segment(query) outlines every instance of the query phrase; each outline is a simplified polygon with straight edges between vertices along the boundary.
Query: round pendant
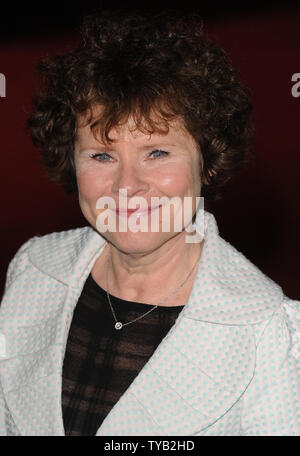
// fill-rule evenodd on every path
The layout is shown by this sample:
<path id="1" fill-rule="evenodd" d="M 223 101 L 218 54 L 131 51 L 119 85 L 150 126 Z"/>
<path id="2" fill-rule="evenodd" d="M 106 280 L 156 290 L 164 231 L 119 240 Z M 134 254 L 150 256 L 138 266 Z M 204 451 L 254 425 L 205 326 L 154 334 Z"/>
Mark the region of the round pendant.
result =
<path id="1" fill-rule="evenodd" d="M 116 322 L 115 327 L 115 329 L 119 330 L 120 329 L 121 329 L 123 325 L 122 324 L 121 322 Z"/>

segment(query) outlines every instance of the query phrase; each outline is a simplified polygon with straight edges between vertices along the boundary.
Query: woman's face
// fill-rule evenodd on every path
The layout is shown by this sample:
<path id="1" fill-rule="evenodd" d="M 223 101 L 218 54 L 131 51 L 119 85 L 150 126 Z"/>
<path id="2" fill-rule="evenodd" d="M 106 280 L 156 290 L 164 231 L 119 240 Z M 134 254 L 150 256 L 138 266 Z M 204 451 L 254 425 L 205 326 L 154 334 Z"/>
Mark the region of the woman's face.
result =
<path id="1" fill-rule="evenodd" d="M 196 196 L 200 196 L 201 189 L 200 174 L 200 155 L 193 137 L 182 127 L 182 122 L 178 120 L 169 125 L 169 132 L 165 134 L 155 133 L 151 135 L 134 130 L 131 119 L 122 127 L 112 129 L 109 136 L 116 141 L 108 145 L 102 144 L 100 139 L 94 137 L 89 125 L 79 124 L 77 138 L 75 144 L 75 161 L 80 207 L 85 217 L 93 227 L 99 230 L 99 215 L 106 213 L 116 218 L 116 228 L 115 232 L 108 231 L 100 233 L 121 251 L 129 253 L 142 253 L 154 251 L 172 238 L 176 241 L 176 236 L 186 235 L 184 229 L 180 232 L 175 230 L 175 220 L 182 219 L 182 227 L 187 226 L 181 210 L 169 203 L 173 197 L 178 197 L 182 203 L 187 196 L 192 202 L 192 212 L 189 218 L 191 220 L 196 208 Z M 118 211 L 120 205 L 119 190 L 127 192 L 127 203 L 133 202 L 135 197 L 143 197 L 150 208 L 153 197 L 165 197 L 162 206 L 169 206 L 170 212 L 166 211 L 161 206 L 151 211 L 136 210 L 136 212 Z M 115 204 L 116 212 L 111 204 L 107 206 L 102 205 L 102 209 L 97 208 L 97 201 L 103 197 L 108 197 Z M 137 226 L 142 222 L 147 231 L 132 232 L 132 221 Z M 153 230 L 151 226 L 151 219 L 154 215 L 158 220 L 158 229 Z M 163 219 L 169 218 L 170 227 L 167 231 L 162 225 Z M 122 223 L 123 229 L 119 228 L 118 221 Z M 134 208 L 139 209 L 139 205 L 134 204 Z M 109 222 L 106 217 L 105 223 Z"/>

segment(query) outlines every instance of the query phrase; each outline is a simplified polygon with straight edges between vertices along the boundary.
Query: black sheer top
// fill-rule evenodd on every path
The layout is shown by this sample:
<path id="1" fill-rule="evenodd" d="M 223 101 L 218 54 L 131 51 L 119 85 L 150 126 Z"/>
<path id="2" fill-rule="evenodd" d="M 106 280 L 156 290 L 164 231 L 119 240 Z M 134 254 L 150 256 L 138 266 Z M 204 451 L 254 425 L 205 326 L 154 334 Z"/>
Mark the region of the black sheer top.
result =
<path id="1" fill-rule="evenodd" d="M 171 307 L 159 306 L 143 318 L 124 327 L 120 330 L 115 329 L 115 321 L 104 290 L 96 283 L 90 274 L 86 281 L 74 312 L 68 336 L 63 368 L 62 389 L 62 409 L 65 434 L 71 436 L 94 436 L 101 425 L 106 416 L 128 388 L 173 325 L 184 306 L 175 306 Z M 118 321 L 125 323 L 133 320 L 151 309 L 152 305 L 122 300 L 111 295 L 109 295 Z"/>

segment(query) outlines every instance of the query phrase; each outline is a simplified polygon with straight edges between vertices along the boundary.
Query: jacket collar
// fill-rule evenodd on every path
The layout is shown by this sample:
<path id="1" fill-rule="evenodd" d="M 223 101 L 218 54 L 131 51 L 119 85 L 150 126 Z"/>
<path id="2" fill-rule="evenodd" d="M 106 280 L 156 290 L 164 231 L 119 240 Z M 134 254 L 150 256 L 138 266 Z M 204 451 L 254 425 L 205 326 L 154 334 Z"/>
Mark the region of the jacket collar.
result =
<path id="1" fill-rule="evenodd" d="M 221 324 L 253 324 L 263 321 L 272 315 L 283 298 L 282 289 L 274 282 L 266 276 L 241 253 L 230 244 L 220 237 L 215 218 L 211 213 L 204 211 L 204 225 L 199 211 L 196 220 L 196 229 L 199 234 L 204 233 L 204 243 L 193 287 L 188 301 L 183 310 L 184 317 L 192 319 Z M 107 241 L 96 231 L 91 226 L 72 230 L 72 236 L 65 237 L 63 232 L 53 233 L 38 239 L 29 252 L 31 262 L 44 273 L 69 286 L 76 289 L 81 286 L 94 263 L 105 247 Z"/>

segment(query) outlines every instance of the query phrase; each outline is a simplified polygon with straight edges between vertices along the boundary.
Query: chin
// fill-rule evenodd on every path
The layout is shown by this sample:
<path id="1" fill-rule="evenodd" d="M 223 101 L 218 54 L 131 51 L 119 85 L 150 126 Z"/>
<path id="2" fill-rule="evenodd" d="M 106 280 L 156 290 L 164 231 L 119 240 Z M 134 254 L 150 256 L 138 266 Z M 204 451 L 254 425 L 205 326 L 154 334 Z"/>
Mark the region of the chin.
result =
<path id="1" fill-rule="evenodd" d="M 134 233 L 130 232 L 122 233 L 116 232 L 118 233 L 105 233 L 105 238 L 121 251 L 128 254 L 132 253 L 145 253 L 150 252 L 155 250 L 168 241 L 170 237 L 170 233 L 160 233 L 140 232 Z"/>

